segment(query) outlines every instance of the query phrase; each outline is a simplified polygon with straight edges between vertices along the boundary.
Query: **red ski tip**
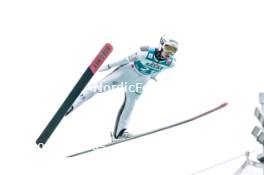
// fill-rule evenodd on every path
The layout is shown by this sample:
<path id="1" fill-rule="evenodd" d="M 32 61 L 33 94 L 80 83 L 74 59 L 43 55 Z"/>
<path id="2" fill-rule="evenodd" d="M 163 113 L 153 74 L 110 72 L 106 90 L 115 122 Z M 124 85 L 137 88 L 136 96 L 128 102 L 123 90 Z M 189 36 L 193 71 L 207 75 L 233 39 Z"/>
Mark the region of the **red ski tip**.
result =
<path id="1" fill-rule="evenodd" d="M 104 47 L 106 47 L 110 50 L 112 51 L 113 50 L 113 46 L 109 43 L 106 43 Z"/>
<path id="2" fill-rule="evenodd" d="M 103 47 L 99 52 L 89 67 L 93 74 L 95 74 L 95 73 L 103 63 L 113 50 L 113 46 L 109 43 L 106 43 Z"/>

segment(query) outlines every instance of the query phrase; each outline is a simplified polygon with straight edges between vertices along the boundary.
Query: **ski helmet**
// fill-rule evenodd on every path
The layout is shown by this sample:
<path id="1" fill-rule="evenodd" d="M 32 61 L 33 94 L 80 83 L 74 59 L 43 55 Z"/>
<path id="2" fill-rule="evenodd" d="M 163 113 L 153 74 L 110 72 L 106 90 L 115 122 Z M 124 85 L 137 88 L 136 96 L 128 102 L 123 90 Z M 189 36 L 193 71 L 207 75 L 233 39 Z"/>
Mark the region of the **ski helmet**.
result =
<path id="1" fill-rule="evenodd" d="M 160 43 L 159 50 L 162 51 L 171 53 L 173 55 L 177 52 L 178 48 L 178 43 L 177 41 L 166 36 L 162 36 L 160 40 Z"/>

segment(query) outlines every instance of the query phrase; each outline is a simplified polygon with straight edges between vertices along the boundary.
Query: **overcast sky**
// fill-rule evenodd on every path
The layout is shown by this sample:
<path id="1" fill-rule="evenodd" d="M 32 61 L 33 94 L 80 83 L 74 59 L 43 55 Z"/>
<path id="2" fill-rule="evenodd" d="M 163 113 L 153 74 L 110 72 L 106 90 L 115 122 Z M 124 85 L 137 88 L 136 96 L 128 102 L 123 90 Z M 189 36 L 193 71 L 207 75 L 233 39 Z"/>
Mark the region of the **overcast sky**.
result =
<path id="1" fill-rule="evenodd" d="M 188 0 L 155 0 L 113 1 L 99 0 L 90 2 L 86 1 L 28 1 L 0 1 L 0 68 L 1 81 L 1 118 L 0 125 L 1 147 L 1 170 L 7 174 L 29 173 L 46 174 L 132 174 L 173 174 L 188 175 L 205 168 L 261 147 L 249 133 L 258 122 L 253 115 L 255 106 L 259 106 L 258 93 L 264 91 L 263 72 L 264 55 L 263 51 L 264 45 L 263 6 L 260 0 L 253 1 L 245 0 L 200 1 Z M 174 69 L 166 71 L 157 77 L 158 83 L 151 82 L 146 86 L 145 91 L 135 108 L 130 127 L 130 132 L 139 133 L 178 122 L 198 114 L 226 102 L 230 103 L 227 107 L 204 118 L 185 125 L 119 145 L 71 159 L 65 159 L 66 155 L 94 147 L 110 141 L 109 133 L 114 128 L 115 118 L 123 101 L 124 95 L 121 89 L 97 95 L 63 120 L 42 151 L 35 145 L 35 141 L 77 81 L 104 43 L 109 42 L 114 46 L 114 50 L 106 62 L 111 62 L 122 58 L 136 51 L 143 45 L 157 46 L 162 34 L 172 34 L 179 43 L 179 50 L 176 56 L 177 62 Z M 242 158 L 230 164 L 210 170 L 214 175 L 232 174 L 241 166 L 246 158 Z M 95 83 L 109 73 L 97 73 L 90 83 Z M 256 155 L 252 155 L 253 161 Z"/>

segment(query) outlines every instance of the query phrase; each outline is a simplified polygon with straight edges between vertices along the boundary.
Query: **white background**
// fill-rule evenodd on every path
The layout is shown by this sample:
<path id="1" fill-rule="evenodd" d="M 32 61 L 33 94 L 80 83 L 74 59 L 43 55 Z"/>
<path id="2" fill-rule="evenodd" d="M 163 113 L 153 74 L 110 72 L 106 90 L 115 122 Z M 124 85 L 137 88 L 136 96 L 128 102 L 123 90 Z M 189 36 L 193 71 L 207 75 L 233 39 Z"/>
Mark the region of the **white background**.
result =
<path id="1" fill-rule="evenodd" d="M 181 1 L 173 0 L 157 0 L 109 1 L 105 0 L 87 1 L 49 1 L 4 1 L 0 1 L 0 61 L 1 91 L 0 146 L 1 174 L 81 174 L 190 174 L 201 169 L 260 147 L 250 132 L 258 123 L 253 114 L 255 106 L 258 106 L 258 93 L 264 90 L 263 71 L 264 47 L 263 4 L 262 0 L 230 0 L 214 1 L 204 0 L 200 1 L 188 0 Z M 141 45 L 157 46 L 160 36 L 168 33 L 174 35 L 180 44 L 175 69 L 166 71 L 158 77 L 158 83 L 150 82 L 135 109 L 130 127 L 131 132 L 138 133 L 177 122 L 203 112 L 224 102 L 230 103 L 226 108 L 198 121 L 116 146 L 71 159 L 65 159 L 66 155 L 87 149 L 110 141 L 109 132 L 113 129 L 116 115 L 123 101 L 123 93 L 121 89 L 98 95 L 63 120 L 46 145 L 44 149 L 40 149 L 34 144 L 37 138 L 91 61 L 105 42 L 111 42 L 115 49 L 106 62 L 118 60 L 138 50 Z M 211 174 L 232 174 L 244 162 L 243 157 L 241 161 L 224 168 L 219 168 Z M 91 81 L 96 82 L 108 73 L 98 73 Z"/>

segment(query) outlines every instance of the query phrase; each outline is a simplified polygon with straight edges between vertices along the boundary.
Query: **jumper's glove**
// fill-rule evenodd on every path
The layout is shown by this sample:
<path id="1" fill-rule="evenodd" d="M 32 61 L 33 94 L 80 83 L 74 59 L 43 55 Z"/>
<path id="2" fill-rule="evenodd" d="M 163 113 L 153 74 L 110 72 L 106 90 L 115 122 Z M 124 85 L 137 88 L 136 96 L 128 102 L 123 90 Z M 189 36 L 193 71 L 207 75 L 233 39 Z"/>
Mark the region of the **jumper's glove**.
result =
<path id="1" fill-rule="evenodd" d="M 111 67 L 109 64 L 105 66 L 101 66 L 103 67 L 99 70 L 99 72 L 103 72 L 108 70 L 112 68 Z"/>
<path id="2" fill-rule="evenodd" d="M 157 77 L 152 77 L 150 78 L 156 82 L 159 81 L 155 78 Z"/>
<path id="3" fill-rule="evenodd" d="M 156 75 L 154 76 L 149 77 L 156 82 L 158 81 L 156 77 Z"/>
<path id="4" fill-rule="evenodd" d="M 129 63 L 129 59 L 128 58 L 124 58 L 124 59 L 117 61 L 118 62 L 111 63 L 107 65 L 102 67 L 99 71 L 100 72 L 106 71 L 114 67 L 115 67 L 127 64 Z"/>

